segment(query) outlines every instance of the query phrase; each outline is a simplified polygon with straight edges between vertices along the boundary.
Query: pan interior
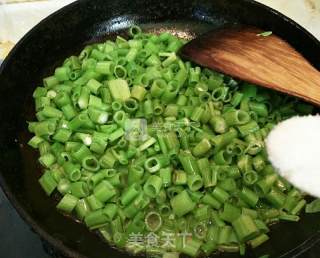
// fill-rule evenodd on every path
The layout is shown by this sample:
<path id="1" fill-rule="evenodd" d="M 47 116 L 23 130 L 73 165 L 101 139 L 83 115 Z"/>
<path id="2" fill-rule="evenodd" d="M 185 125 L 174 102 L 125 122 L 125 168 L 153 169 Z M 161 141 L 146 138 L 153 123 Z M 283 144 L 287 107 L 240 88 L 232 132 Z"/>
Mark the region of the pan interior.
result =
<path id="1" fill-rule="evenodd" d="M 87 257 L 97 258 L 104 257 L 113 257 L 126 258 L 126 254 L 109 247 L 100 237 L 88 231 L 86 227 L 70 218 L 66 218 L 56 211 L 57 196 L 47 197 L 40 187 L 37 181 L 41 173 L 41 168 L 37 161 L 38 153 L 27 146 L 27 142 L 31 136 L 28 132 L 26 121 L 34 120 L 34 105 L 32 97 L 32 92 L 37 85 L 41 85 L 42 78 L 52 74 L 55 68 L 67 57 L 78 54 L 85 45 L 95 42 L 100 42 L 118 35 L 125 35 L 125 29 L 134 24 L 139 24 L 146 31 L 157 33 L 164 31 L 168 31 L 182 38 L 190 39 L 209 30 L 236 23 L 246 23 L 273 30 L 278 32 L 301 50 L 303 45 L 307 47 L 304 55 L 312 57 L 312 50 L 319 49 L 313 44 L 311 39 L 305 40 L 305 34 L 275 15 L 271 15 L 268 11 L 246 4 L 241 6 L 231 1 L 216 1 L 216 6 L 204 9 L 203 6 L 210 6 L 210 1 L 201 1 L 204 5 L 199 4 L 195 0 L 195 8 L 184 9 L 187 4 L 180 0 L 178 5 L 172 3 L 172 12 L 162 16 L 156 11 L 157 5 L 156 1 L 151 1 L 155 7 L 151 10 L 146 10 L 145 14 L 141 4 L 141 11 L 131 4 L 125 6 L 126 1 L 120 1 L 121 6 L 116 8 L 116 12 L 112 15 L 109 10 L 113 8 L 102 1 L 92 1 L 100 4 L 102 9 L 98 12 L 89 1 L 81 1 L 83 5 L 70 7 L 41 24 L 18 45 L 0 70 L 0 95 L 2 99 L 0 106 L 0 111 L 2 122 L 0 130 L 0 152 L 2 156 L 0 166 L 6 193 L 15 200 L 20 209 L 26 211 L 28 220 L 37 231 L 41 231 L 42 235 L 46 238 L 50 236 L 56 238 L 49 240 L 57 247 L 65 250 L 64 245 Z M 320 228 L 319 215 L 303 215 L 299 223 L 283 222 L 272 227 L 269 241 L 260 248 L 248 252 L 247 258 L 268 254 L 272 257 L 292 257 L 292 254 L 284 255 L 291 249 L 293 254 L 319 240 L 316 233 Z M 238 257 L 238 254 L 219 254 L 213 257 Z M 319 60 L 314 56 L 312 60 L 319 66 Z M 67 252 L 74 257 L 80 257 L 77 253 Z M 251 17 L 245 9 L 251 7 Z M 160 10 L 166 10 L 167 7 L 160 6 Z M 102 14 L 94 17 L 95 11 Z M 304 246 L 299 246 L 311 238 Z M 129 10 L 125 16 L 123 10 Z M 86 6 L 88 11 L 83 11 Z"/>

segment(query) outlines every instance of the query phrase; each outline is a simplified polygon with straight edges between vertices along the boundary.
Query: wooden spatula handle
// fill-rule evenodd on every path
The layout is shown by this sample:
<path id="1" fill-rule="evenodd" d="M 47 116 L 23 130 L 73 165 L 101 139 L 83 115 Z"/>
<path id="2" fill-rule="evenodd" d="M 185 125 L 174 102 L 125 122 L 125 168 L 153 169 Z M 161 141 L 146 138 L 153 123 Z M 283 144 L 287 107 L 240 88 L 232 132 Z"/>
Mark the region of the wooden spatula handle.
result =
<path id="1" fill-rule="evenodd" d="M 249 82 L 296 96 L 318 105 L 320 104 L 320 73 L 306 59 L 284 40 L 273 34 L 269 36 L 262 36 L 258 34 L 263 30 L 251 27 L 239 27 L 237 28 L 228 28 L 217 31 L 213 31 L 190 42 L 182 49 L 180 55 L 201 65 Z"/>

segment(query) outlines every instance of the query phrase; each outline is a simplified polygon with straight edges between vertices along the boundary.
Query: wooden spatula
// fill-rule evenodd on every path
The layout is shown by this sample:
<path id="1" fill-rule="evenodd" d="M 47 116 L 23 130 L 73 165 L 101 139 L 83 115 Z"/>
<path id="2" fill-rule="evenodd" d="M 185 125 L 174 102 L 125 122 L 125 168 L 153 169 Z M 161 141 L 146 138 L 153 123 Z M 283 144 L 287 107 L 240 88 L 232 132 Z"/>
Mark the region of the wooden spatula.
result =
<path id="1" fill-rule="evenodd" d="M 320 105 L 320 72 L 309 63 L 306 59 L 284 40 L 273 34 L 268 36 L 261 36 L 262 30 L 251 27 L 240 27 L 236 28 L 227 28 L 210 32 L 191 41 L 184 46 L 180 51 L 180 56 L 184 58 L 192 61 L 202 66 L 216 70 L 242 80 L 299 97 L 309 102 Z"/>

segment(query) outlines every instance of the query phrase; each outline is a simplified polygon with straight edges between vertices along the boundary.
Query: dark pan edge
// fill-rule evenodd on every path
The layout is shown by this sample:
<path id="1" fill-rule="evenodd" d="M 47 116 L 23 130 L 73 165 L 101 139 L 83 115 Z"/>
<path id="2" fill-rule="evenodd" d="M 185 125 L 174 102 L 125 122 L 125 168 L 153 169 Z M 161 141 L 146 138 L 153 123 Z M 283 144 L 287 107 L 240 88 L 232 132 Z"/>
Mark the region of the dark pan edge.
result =
<path id="1" fill-rule="evenodd" d="M 263 8 L 274 14 L 297 28 L 297 29 L 301 31 L 305 34 L 320 47 L 320 41 L 309 31 L 301 25 L 296 22 L 291 18 L 274 9 L 273 8 L 263 4 L 254 0 L 243 0 L 243 1 L 252 3 L 252 4 Z"/>
<path id="2" fill-rule="evenodd" d="M 61 252 L 61 254 L 67 257 L 74 258 L 89 258 L 73 250 L 60 241 L 53 237 L 44 230 L 38 224 L 34 219 L 32 219 L 28 212 L 23 209 L 16 197 L 12 193 L 9 188 L 1 172 L 0 175 L 0 185 L 9 201 L 16 210 L 21 218 L 27 223 L 34 232 L 38 234 L 41 239 L 46 241 L 53 247 Z M 0 74 L 2 73 L 4 68 L 9 60 L 15 55 L 15 53 L 20 47 L 33 33 L 39 27 L 55 16 L 60 15 L 65 12 L 79 4 L 80 1 L 76 1 L 67 5 L 51 14 L 42 20 L 23 36 L 10 52 L 8 56 L 4 60 L 0 67 Z"/>

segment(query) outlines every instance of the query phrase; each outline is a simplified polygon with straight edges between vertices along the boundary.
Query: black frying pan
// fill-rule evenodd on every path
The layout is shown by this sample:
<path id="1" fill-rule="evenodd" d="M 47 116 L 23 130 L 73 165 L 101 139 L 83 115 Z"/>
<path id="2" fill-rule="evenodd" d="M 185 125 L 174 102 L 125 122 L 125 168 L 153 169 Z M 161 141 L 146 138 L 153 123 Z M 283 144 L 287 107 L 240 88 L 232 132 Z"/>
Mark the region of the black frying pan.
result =
<path id="1" fill-rule="evenodd" d="M 133 23 L 140 24 L 144 29 L 157 32 L 165 29 L 184 37 L 196 36 L 208 30 L 235 23 L 249 24 L 272 31 L 286 39 L 309 59 L 320 70 L 320 43 L 302 28 L 287 18 L 269 8 L 249 0 L 182 0 L 178 1 L 160 0 L 82 0 L 66 7 L 46 19 L 37 26 L 20 41 L 0 68 L 0 115 L 1 119 L 0 130 L 0 182 L 6 194 L 21 215 L 42 238 L 67 257 L 82 257 L 99 258 L 104 257 L 117 258 L 128 257 L 126 254 L 111 248 L 98 237 L 79 224 L 57 212 L 55 208 L 55 202 L 44 194 L 37 181 L 40 174 L 40 167 L 37 161 L 37 153 L 31 150 L 26 144 L 29 137 L 25 121 L 33 119 L 33 104 L 31 96 L 33 89 L 40 84 L 42 78 L 52 73 L 54 67 L 67 57 L 78 52 L 85 45 L 91 42 L 103 40 L 123 31 Z M 267 253 L 274 257 L 299 257 L 320 258 L 316 251 L 307 256 L 304 252 L 320 242 L 320 215 L 305 215 L 299 223 L 283 223 L 273 226 L 270 241 L 258 249 L 248 253 L 246 257 L 257 257 Z M 238 257 L 237 254 L 222 255 L 216 257 Z"/>

